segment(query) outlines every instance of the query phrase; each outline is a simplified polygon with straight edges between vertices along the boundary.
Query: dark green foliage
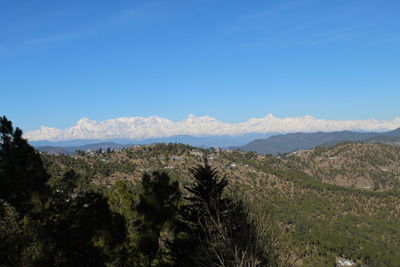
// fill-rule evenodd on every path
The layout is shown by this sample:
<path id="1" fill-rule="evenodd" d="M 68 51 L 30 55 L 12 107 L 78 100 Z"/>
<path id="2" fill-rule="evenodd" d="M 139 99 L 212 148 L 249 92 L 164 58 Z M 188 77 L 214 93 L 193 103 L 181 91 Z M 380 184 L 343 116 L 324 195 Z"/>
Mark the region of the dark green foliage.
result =
<path id="1" fill-rule="evenodd" d="M 181 196 L 178 182 L 170 182 L 169 176 L 165 173 L 154 172 L 152 175 L 144 174 L 142 180 L 142 191 L 139 197 L 139 202 L 136 208 L 139 218 L 137 222 L 137 229 L 140 234 L 138 238 L 138 250 L 145 260 L 147 266 L 157 266 L 168 263 L 168 257 L 169 249 L 168 245 L 172 243 L 173 237 L 171 235 L 174 231 L 175 223 L 178 212 L 178 206 Z"/>
<path id="2" fill-rule="evenodd" d="M 136 204 L 138 200 L 138 196 L 140 192 L 139 188 L 133 184 L 122 180 L 120 180 L 115 183 L 114 188 L 108 191 L 107 196 L 109 202 L 112 210 L 120 214 L 125 218 L 128 231 L 132 236 L 135 230 L 134 225 L 136 220 L 138 216 L 136 212 Z"/>
<path id="3" fill-rule="evenodd" d="M 20 254 L 21 252 L 21 248 L 26 240 L 26 236 L 24 234 L 23 227 L 19 221 L 20 216 L 14 207 L 13 207 L 8 203 L 2 200 L 0 200 L 0 260 L 0 266 L 10 266 L 14 263 L 20 262 L 21 258 Z"/>
<path id="4" fill-rule="evenodd" d="M 199 165 L 191 170 L 194 180 L 193 184 L 185 187 L 192 195 L 187 199 L 192 202 L 194 206 L 197 210 L 199 214 L 209 211 L 215 213 L 217 209 L 224 205 L 222 196 L 224 188 L 226 187 L 228 183 L 224 176 L 223 178 L 218 177 L 218 172 L 209 165 L 207 159 L 204 160 L 204 165 Z"/>
<path id="5" fill-rule="evenodd" d="M 45 231 L 43 234 L 44 244 L 46 250 L 46 254 L 38 263 L 43 266 L 103 266 L 108 262 L 115 263 L 124 261 L 124 256 L 123 245 L 126 235 L 123 217 L 111 212 L 108 206 L 107 200 L 101 194 L 90 192 L 85 193 L 73 193 L 63 199 L 62 198 L 54 199 L 50 202 L 41 222 Z"/>
<path id="6" fill-rule="evenodd" d="M 115 187 L 109 191 L 108 196 L 112 210 L 122 215 L 125 219 L 128 232 L 128 241 L 126 245 L 128 252 L 128 261 L 129 265 L 149 266 L 148 254 L 153 253 L 149 248 L 152 245 L 154 250 L 158 250 L 154 259 L 150 264 L 154 266 L 195 266 L 192 257 L 193 252 L 195 249 L 187 219 L 189 215 L 188 208 L 180 203 L 180 198 L 177 190 L 176 183 L 166 182 L 169 179 L 165 173 L 162 174 L 158 173 L 158 178 L 150 178 L 153 182 L 151 186 L 148 182 L 143 181 L 147 186 L 135 185 L 125 181 L 120 180 L 116 182 Z M 156 192 L 167 192 L 170 188 L 170 193 L 165 194 L 161 198 L 153 202 Z M 158 219 L 154 216 L 160 216 L 159 211 L 165 214 L 162 218 Z M 141 247 L 143 243 L 148 244 L 149 247 Z M 155 233 L 154 240 L 148 237 Z M 165 182 L 156 182 L 159 178 Z M 161 245 L 157 249 L 157 242 Z M 149 175 L 144 176 L 148 179 Z M 149 207 L 150 211 L 146 209 Z"/>
<path id="7" fill-rule="evenodd" d="M 124 247 L 126 235 L 123 218 L 119 215 L 110 211 L 107 200 L 101 194 L 89 191 L 86 187 L 88 179 L 82 179 L 79 174 L 73 171 L 68 171 L 60 176 L 53 177 L 49 182 L 53 192 L 46 184 L 49 178 L 40 157 L 36 152 L 22 137 L 22 131 L 18 129 L 14 130 L 10 121 L 3 117 L 0 121 L 0 132 L 1 136 L 0 151 L 0 266 L 104 266 L 109 263 L 115 266 L 123 266 L 126 257 Z"/>
<path id="8" fill-rule="evenodd" d="M 62 176 L 52 176 L 48 183 L 52 189 L 54 195 L 62 198 L 66 198 L 71 195 L 75 193 L 84 192 L 90 190 L 90 186 L 89 182 L 85 177 L 80 175 L 73 170 L 70 170 L 65 172 Z"/>
<path id="9" fill-rule="evenodd" d="M 225 177 L 220 178 L 218 172 L 209 165 L 205 158 L 204 164 L 192 169 L 192 174 L 194 179 L 194 183 L 186 187 L 191 194 L 189 198 L 194 218 L 192 233 L 196 237 L 199 244 L 196 253 L 197 264 L 201 266 L 289 266 L 285 260 L 282 260 L 279 242 L 271 234 L 270 229 L 272 229 L 270 225 L 265 225 L 266 220 L 259 224 L 255 221 L 256 217 L 252 216 L 246 208 L 243 202 L 224 195 L 224 191 L 228 184 Z M 261 213 L 258 216 L 264 217 Z"/>
<path id="10" fill-rule="evenodd" d="M 45 184 L 49 178 L 48 174 L 44 168 L 40 157 L 34 149 L 28 144 L 26 140 L 22 138 L 22 132 L 18 127 L 14 130 L 10 121 L 5 116 L 0 119 L 0 198 L 8 202 L 22 212 L 28 211 L 35 207 L 40 208 L 40 203 L 47 191 Z"/>

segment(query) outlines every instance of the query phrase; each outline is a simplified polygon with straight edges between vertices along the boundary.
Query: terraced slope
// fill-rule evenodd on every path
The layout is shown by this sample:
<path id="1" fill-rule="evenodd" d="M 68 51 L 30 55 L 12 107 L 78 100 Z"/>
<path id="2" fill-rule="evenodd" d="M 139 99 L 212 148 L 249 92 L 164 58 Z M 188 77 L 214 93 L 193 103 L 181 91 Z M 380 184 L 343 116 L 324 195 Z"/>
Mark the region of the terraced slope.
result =
<path id="1" fill-rule="evenodd" d="M 307 151 L 299 151 L 283 158 L 286 164 L 303 171 L 319 179 L 324 182 L 339 185 L 356 188 L 361 188 L 380 191 L 395 189 L 400 189 L 400 147 L 390 145 L 378 144 L 352 143 L 343 143 L 332 147 L 320 147 Z"/>

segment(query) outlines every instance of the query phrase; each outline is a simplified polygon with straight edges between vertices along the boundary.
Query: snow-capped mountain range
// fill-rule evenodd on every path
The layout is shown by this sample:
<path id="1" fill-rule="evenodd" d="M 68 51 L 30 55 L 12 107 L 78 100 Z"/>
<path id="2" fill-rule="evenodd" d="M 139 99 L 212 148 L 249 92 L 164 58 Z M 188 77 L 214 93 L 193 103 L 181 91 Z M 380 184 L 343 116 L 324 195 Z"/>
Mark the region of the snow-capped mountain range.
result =
<path id="1" fill-rule="evenodd" d="M 64 129 L 60 129 L 43 126 L 39 129 L 25 133 L 24 137 L 31 141 L 39 141 L 43 140 L 52 141 L 61 141 L 82 139 L 93 140 L 124 139 L 129 139 L 138 140 L 152 138 L 168 137 L 180 135 L 199 136 L 211 136 L 230 135 L 234 136 L 255 133 L 265 133 L 278 132 L 282 133 L 299 132 L 334 131 L 350 130 L 377 131 L 387 131 L 396 129 L 400 127 L 400 117 L 397 117 L 391 121 L 381 121 L 373 119 L 364 120 L 342 121 L 335 121 L 315 118 L 311 116 L 279 118 L 269 114 L 261 118 L 252 118 L 244 122 L 236 123 L 228 123 L 222 122 L 214 118 L 207 116 L 198 117 L 190 114 L 186 119 L 176 122 L 163 118 L 155 116 L 145 117 L 124 117 L 102 121 L 99 122 L 85 118 L 80 119 L 74 126 Z"/>

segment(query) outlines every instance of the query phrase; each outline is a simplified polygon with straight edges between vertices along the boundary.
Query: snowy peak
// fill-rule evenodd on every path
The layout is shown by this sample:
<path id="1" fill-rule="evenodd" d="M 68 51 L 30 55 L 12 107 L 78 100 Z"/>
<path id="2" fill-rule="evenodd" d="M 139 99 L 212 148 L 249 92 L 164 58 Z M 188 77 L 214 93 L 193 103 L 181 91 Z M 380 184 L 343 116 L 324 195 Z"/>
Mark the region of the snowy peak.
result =
<path id="1" fill-rule="evenodd" d="M 81 126 L 93 124 L 96 124 L 96 121 L 92 120 L 88 119 L 90 118 L 84 117 L 82 118 L 77 122 L 77 126 Z"/>
<path id="2" fill-rule="evenodd" d="M 189 114 L 188 117 L 180 122 L 182 124 L 193 124 L 202 123 L 219 122 L 216 119 L 208 116 L 204 116 L 198 117 L 192 114 Z"/>
<path id="3" fill-rule="evenodd" d="M 81 118 L 75 125 L 64 130 L 42 126 L 38 130 L 27 132 L 24 137 L 32 141 L 46 140 L 49 141 L 62 141 L 80 139 L 95 139 L 99 140 L 112 139 L 141 139 L 167 137 L 178 135 L 204 136 L 223 135 L 242 135 L 252 133 L 262 133 L 279 132 L 283 133 L 298 132 L 335 131 L 351 130 L 382 131 L 394 130 L 400 127 L 400 116 L 391 121 L 381 121 L 373 119 L 352 121 L 335 121 L 315 118 L 311 116 L 278 118 L 270 114 L 260 118 L 251 118 L 245 122 L 235 123 L 226 123 L 209 116 L 202 116 L 198 117 L 190 113 L 186 118 L 178 122 L 156 116 L 144 117 L 122 117 L 98 122 L 85 117 Z"/>

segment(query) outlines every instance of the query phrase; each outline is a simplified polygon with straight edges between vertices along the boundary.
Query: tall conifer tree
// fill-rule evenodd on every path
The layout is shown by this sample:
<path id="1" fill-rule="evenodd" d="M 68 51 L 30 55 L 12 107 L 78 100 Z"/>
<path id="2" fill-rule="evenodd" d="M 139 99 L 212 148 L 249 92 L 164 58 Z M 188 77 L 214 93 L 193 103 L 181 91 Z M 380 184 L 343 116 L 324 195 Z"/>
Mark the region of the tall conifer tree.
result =
<path id="1" fill-rule="evenodd" d="M 47 188 L 46 183 L 49 177 L 42 163 L 40 156 L 33 147 L 28 144 L 26 140 L 22 138 L 22 132 L 19 128 L 13 129 L 12 123 L 4 115 L 0 120 L 0 198 L 8 202 L 15 207 L 22 213 L 31 209 L 35 206 L 37 207 L 47 192 Z"/>

